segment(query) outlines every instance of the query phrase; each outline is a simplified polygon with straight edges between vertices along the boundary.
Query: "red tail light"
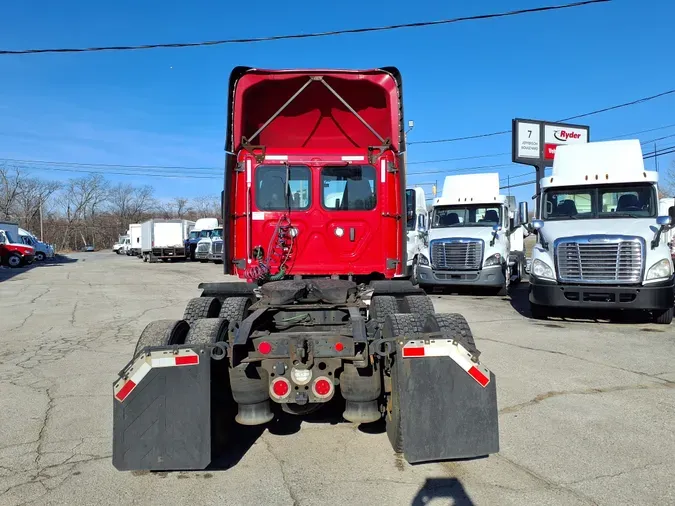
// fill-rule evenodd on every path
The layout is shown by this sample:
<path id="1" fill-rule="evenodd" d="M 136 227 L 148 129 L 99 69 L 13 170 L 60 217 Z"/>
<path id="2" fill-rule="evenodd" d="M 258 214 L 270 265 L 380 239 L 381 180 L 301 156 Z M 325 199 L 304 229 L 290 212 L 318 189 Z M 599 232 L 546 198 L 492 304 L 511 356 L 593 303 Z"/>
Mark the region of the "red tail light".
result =
<path id="1" fill-rule="evenodd" d="M 258 349 L 259 353 L 265 355 L 269 354 L 272 350 L 272 347 L 270 343 L 266 341 L 264 341 L 259 344 Z"/>
<path id="2" fill-rule="evenodd" d="M 312 385 L 312 390 L 315 395 L 316 396 L 323 399 L 329 398 L 333 394 L 334 388 L 333 384 L 330 379 L 324 376 L 315 379 Z"/>
<path id="3" fill-rule="evenodd" d="M 274 398 L 279 399 L 286 397 L 290 392 L 290 382 L 284 378 L 280 377 L 273 380 L 270 387 L 271 393 Z"/>
<path id="4" fill-rule="evenodd" d="M 337 352 L 341 352 L 344 350 L 344 346 L 343 343 L 339 342 L 337 342 L 334 347 L 334 348 Z"/>

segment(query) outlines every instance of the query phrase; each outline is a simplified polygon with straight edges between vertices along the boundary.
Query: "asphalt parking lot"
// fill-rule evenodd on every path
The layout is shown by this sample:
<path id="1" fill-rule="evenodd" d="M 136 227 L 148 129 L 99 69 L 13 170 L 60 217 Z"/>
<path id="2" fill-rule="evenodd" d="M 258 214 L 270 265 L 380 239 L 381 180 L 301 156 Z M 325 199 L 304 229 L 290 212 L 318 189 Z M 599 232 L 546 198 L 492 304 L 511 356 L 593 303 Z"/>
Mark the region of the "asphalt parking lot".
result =
<path id="1" fill-rule="evenodd" d="M 385 434 L 365 432 L 347 423 L 305 423 L 298 431 L 268 430 L 236 450 L 239 454 L 227 465 L 198 473 L 119 473 L 111 464 L 112 399 L 110 386 L 131 355 L 140 332 L 153 319 L 180 318 L 187 300 L 198 295 L 198 282 L 223 280 L 222 266 L 196 263 L 151 264 L 105 252 L 80 254 L 28 269 L 0 271 L 0 505 L 47 504 L 223 504 L 308 505 L 347 504 L 434 505 L 463 504 L 492 505 L 675 504 L 675 326 L 583 320 L 532 321 L 527 316 L 525 286 L 508 298 L 478 295 L 432 295 L 438 312 L 462 312 L 469 321 L 484 362 L 497 376 L 501 439 L 501 452 L 483 460 L 411 466 L 392 452 Z"/>

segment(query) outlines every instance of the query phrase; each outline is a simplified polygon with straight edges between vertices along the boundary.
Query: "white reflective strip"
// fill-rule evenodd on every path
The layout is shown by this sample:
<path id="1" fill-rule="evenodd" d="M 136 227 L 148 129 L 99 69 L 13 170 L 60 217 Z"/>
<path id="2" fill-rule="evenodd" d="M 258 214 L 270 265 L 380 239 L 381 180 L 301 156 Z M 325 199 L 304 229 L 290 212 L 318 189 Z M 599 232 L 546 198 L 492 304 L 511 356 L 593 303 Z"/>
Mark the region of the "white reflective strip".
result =
<path id="1" fill-rule="evenodd" d="M 343 161 L 361 161 L 365 160 L 365 157 L 363 156 L 342 156 L 341 159 Z"/>
<path id="2" fill-rule="evenodd" d="M 284 161 L 288 160 L 288 156 L 286 155 L 266 155 L 265 158 L 266 161 Z"/>
<path id="3" fill-rule="evenodd" d="M 381 163 L 381 183 L 385 183 L 386 181 L 386 160 L 382 160 Z"/>
<path id="4" fill-rule="evenodd" d="M 472 354 L 467 351 L 460 343 L 453 344 L 451 340 L 431 340 L 428 344 L 423 341 L 408 341 L 403 348 L 415 348 L 424 347 L 424 356 L 411 356 L 405 358 L 414 358 L 437 357 L 447 356 L 457 363 L 461 368 L 467 372 L 474 367 L 488 378 L 489 382 L 490 375 L 490 371 L 483 365 L 472 360 Z"/>
<path id="5" fill-rule="evenodd" d="M 251 185 L 252 178 L 251 161 L 252 160 L 248 159 L 246 161 L 246 181 L 249 186 Z"/>
<path id="6" fill-rule="evenodd" d="M 133 374 L 129 379 L 138 385 L 143 378 L 149 373 L 151 369 L 151 365 L 144 361 L 137 370 Z"/>
<path id="7" fill-rule="evenodd" d="M 175 356 L 170 356 L 172 357 L 152 358 L 151 363 L 152 368 L 166 367 L 171 367 L 175 366 Z"/>

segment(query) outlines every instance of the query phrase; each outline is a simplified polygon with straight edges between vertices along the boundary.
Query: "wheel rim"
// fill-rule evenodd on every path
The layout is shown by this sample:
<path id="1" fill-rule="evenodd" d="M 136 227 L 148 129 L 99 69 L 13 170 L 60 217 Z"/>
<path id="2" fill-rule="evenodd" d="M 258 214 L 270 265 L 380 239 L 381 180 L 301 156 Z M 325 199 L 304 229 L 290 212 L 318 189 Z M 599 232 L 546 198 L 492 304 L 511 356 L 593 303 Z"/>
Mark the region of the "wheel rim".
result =
<path id="1" fill-rule="evenodd" d="M 19 258 L 15 256 L 11 256 L 8 260 L 8 262 L 11 267 L 15 267 L 19 266 L 20 262 L 21 262 L 20 258 Z"/>
<path id="2" fill-rule="evenodd" d="M 508 291 L 509 287 L 510 287 L 511 275 L 511 267 L 508 265 L 507 264 L 505 275 L 505 291 L 509 292 Z"/>
<path id="3" fill-rule="evenodd" d="M 45 257 L 44 253 L 38 253 L 36 256 L 37 260 L 39 261 L 43 261 Z"/>
<path id="4" fill-rule="evenodd" d="M 413 284 L 418 284 L 418 265 L 417 260 L 414 260 L 413 264 L 413 268 L 412 279 Z"/>

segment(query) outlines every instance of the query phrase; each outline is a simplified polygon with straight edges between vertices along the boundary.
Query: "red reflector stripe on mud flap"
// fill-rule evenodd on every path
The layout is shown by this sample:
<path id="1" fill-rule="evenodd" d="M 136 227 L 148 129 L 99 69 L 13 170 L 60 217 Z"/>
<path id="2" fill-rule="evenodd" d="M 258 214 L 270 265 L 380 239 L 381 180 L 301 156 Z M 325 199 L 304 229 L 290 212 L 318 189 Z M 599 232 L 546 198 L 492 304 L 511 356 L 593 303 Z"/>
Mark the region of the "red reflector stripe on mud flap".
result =
<path id="1" fill-rule="evenodd" d="M 135 387 L 136 385 L 133 381 L 129 380 L 128 380 L 119 391 L 116 395 L 115 397 L 120 401 L 124 401 L 124 400 L 131 392 Z"/>
<path id="2" fill-rule="evenodd" d="M 195 365 L 199 363 L 199 356 L 195 354 L 196 355 L 177 356 L 175 359 L 175 365 L 177 366 L 188 365 Z"/>
<path id="3" fill-rule="evenodd" d="M 490 379 L 484 375 L 481 371 L 474 366 L 472 366 L 468 371 L 469 375 L 471 375 L 480 385 L 484 387 L 489 383 Z"/>
<path id="4" fill-rule="evenodd" d="M 403 350 L 403 357 L 414 357 L 425 356 L 425 350 L 423 346 L 419 346 L 421 347 L 404 347 Z"/>

